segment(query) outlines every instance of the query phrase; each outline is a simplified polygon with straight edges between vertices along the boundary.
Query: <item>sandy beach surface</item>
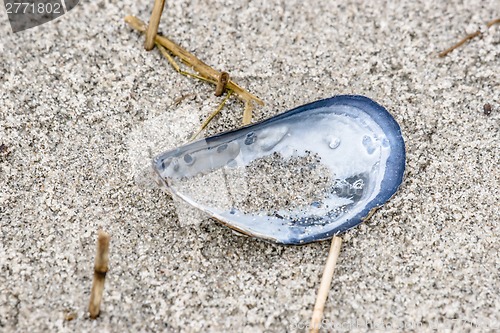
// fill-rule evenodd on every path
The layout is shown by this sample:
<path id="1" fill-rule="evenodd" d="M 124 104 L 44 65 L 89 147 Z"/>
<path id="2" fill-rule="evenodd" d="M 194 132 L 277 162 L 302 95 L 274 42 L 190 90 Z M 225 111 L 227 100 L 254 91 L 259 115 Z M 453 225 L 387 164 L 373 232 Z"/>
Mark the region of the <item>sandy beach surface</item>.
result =
<path id="1" fill-rule="evenodd" d="M 124 24 L 126 14 L 148 21 L 153 1 L 82 1 L 73 10 L 49 23 L 13 34 L 2 1 L 0 16 L 0 332 L 159 332 L 306 332 L 330 241 L 297 247 L 281 246 L 242 236 L 174 200 L 166 192 L 149 184 L 140 171 L 154 154 L 184 142 L 220 101 L 211 85 L 177 74 L 157 50 L 144 51 L 144 37 Z M 485 23 L 500 16 L 500 1 L 355 1 L 218 1 L 167 1 L 159 30 L 218 70 L 226 70 L 236 82 L 264 100 L 267 105 L 255 108 L 254 122 L 306 103 L 340 94 L 363 94 L 384 105 L 400 124 L 407 149 L 407 171 L 400 191 L 367 222 L 342 235 L 344 242 L 324 313 L 323 332 L 498 332 L 500 328 L 500 24 L 487 29 Z M 111 234 L 110 263 L 100 318 L 91 321 L 87 315 L 97 234 L 99 227 Z M 208 127 L 206 135 L 240 127 L 244 106 L 234 97 Z M 436 55 L 476 29 L 484 34 L 441 59 Z M 487 116 L 483 109 L 487 102 L 493 110 Z"/>

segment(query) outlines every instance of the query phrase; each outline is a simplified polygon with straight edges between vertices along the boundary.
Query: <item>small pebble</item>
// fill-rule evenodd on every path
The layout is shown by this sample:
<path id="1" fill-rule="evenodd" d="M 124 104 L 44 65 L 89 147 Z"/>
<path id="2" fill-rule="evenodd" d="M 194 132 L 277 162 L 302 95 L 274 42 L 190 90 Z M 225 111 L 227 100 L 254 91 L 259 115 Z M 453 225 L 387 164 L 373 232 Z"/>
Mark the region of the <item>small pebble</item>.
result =
<path id="1" fill-rule="evenodd" d="M 10 151 L 7 145 L 3 144 L 0 144 L 0 159 L 6 158 L 10 153 Z"/>
<path id="2" fill-rule="evenodd" d="M 488 116 L 490 115 L 492 111 L 492 107 L 491 104 L 487 103 L 486 104 L 485 103 L 483 107 L 484 113 L 484 114 Z"/>

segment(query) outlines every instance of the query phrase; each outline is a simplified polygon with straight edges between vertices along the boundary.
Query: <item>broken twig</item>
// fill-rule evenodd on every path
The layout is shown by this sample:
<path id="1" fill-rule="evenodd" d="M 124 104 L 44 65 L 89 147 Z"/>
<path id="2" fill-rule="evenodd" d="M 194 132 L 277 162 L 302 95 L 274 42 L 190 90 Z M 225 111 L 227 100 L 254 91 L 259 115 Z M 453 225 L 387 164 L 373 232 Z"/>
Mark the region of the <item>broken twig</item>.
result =
<path id="1" fill-rule="evenodd" d="M 164 47 L 175 56 L 176 56 L 182 60 L 186 64 L 191 67 L 200 74 L 200 76 L 206 79 L 210 82 L 217 82 L 221 73 L 214 69 L 183 48 L 164 36 L 156 35 L 155 40 L 156 44 L 162 45 Z M 227 83 L 227 89 L 232 90 L 239 98 L 245 102 L 250 100 L 264 106 L 264 102 L 238 85 L 234 81 L 230 80 Z M 125 20 L 131 27 L 140 32 L 145 33 L 147 29 L 146 24 L 134 16 L 126 16 Z"/>
<path id="2" fill-rule="evenodd" d="M 158 29 L 161 16 L 164 8 L 165 0 L 155 0 L 148 28 L 146 34 L 146 38 L 144 48 L 148 51 L 152 50 L 155 44 L 155 38 L 157 34 Z"/>
<path id="3" fill-rule="evenodd" d="M 229 80 L 229 74 L 226 72 L 221 72 L 221 73 L 218 80 L 216 85 L 215 96 L 219 97 L 220 96 L 223 94 L 226 88 L 226 86 Z"/>
<path id="4" fill-rule="evenodd" d="M 217 109 L 206 118 L 197 132 L 191 137 L 190 141 L 194 140 L 200 134 L 202 130 L 206 128 L 206 127 L 210 122 L 222 109 L 227 101 L 230 97 L 233 91 L 229 90 L 226 97 L 223 100 L 219 105 Z"/>
<path id="5" fill-rule="evenodd" d="M 342 240 L 339 236 L 334 236 L 332 240 L 330 249 L 326 264 L 324 270 L 318 293 L 316 300 L 310 325 L 310 333 L 315 333 L 319 332 L 319 330 L 323 315 L 325 303 L 329 292 L 334 271 L 336 264 L 340 251 Z"/>
<path id="6" fill-rule="evenodd" d="M 89 310 L 90 318 L 94 319 L 98 317 L 100 313 L 100 307 L 103 293 L 106 274 L 108 270 L 109 258 L 109 248 L 110 238 L 109 234 L 99 229 L 96 255 L 95 259 L 94 274 L 89 305 Z"/>
<path id="7" fill-rule="evenodd" d="M 449 48 L 439 53 L 439 57 L 444 57 L 470 40 L 478 36 L 480 36 L 484 34 L 482 32 L 478 30 L 466 36 L 457 43 Z M 487 28 L 489 28 L 494 25 L 500 23 L 500 18 L 498 18 L 491 21 L 490 21 L 486 24 Z"/>
<path id="8" fill-rule="evenodd" d="M 247 125 L 251 123 L 252 114 L 253 108 L 252 102 L 250 101 L 246 101 L 245 103 L 245 107 L 243 115 L 243 125 Z"/>
<path id="9" fill-rule="evenodd" d="M 184 71 L 179 66 L 168 52 L 168 50 L 160 44 L 156 43 L 157 47 L 165 58 L 167 59 L 172 66 L 179 74 L 191 77 L 207 82 L 215 84 L 217 84 L 217 82 L 202 76 L 192 73 Z"/>

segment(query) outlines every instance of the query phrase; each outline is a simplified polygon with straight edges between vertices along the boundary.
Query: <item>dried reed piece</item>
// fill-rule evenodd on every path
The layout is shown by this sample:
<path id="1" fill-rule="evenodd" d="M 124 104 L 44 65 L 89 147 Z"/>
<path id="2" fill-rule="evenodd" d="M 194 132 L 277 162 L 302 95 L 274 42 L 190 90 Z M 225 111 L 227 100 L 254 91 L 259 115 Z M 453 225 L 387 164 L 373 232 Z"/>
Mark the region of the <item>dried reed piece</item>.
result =
<path id="1" fill-rule="evenodd" d="M 183 48 L 164 36 L 156 35 L 155 39 L 156 45 L 161 45 L 174 55 L 181 59 L 182 62 L 191 67 L 203 77 L 207 81 L 216 83 L 219 80 L 220 72 L 214 69 Z M 228 90 L 232 90 L 243 102 L 252 101 L 264 106 L 264 102 L 238 85 L 234 81 L 229 80 L 226 87 Z M 146 24 L 134 16 L 125 16 L 125 22 L 127 23 L 134 29 L 145 34 L 147 28 Z"/>
<path id="2" fill-rule="evenodd" d="M 310 333 L 315 333 L 319 332 L 319 330 L 323 315 L 325 303 L 329 292 L 337 260 L 339 256 L 342 240 L 340 237 L 334 235 L 331 245 L 326 265 L 325 266 L 320 286 L 316 300 L 310 325 Z"/>
<path id="3" fill-rule="evenodd" d="M 206 127 L 217 114 L 221 111 L 225 104 L 232 94 L 232 90 L 229 90 L 226 96 L 223 100 L 219 105 L 217 109 L 208 116 L 202 124 L 198 131 L 190 138 L 190 141 L 194 140 L 200 134 L 202 130 L 206 128 Z"/>
<path id="4" fill-rule="evenodd" d="M 220 96 L 223 94 L 226 89 L 226 86 L 229 80 L 229 74 L 226 72 L 221 72 L 221 75 L 220 73 L 219 78 L 216 85 L 215 96 L 219 97 Z"/>
<path id="5" fill-rule="evenodd" d="M 161 16 L 164 8 L 165 0 L 155 0 L 151 16 L 146 34 L 146 38 L 145 42 L 144 47 L 147 51 L 153 50 L 155 43 L 155 38 L 157 34 L 158 29 Z"/>
<path id="6" fill-rule="evenodd" d="M 246 101 L 245 103 L 245 107 L 243 115 L 243 125 L 249 125 L 251 122 L 253 107 L 252 102 L 250 101 Z"/>
<path id="7" fill-rule="evenodd" d="M 98 235 L 96 256 L 95 259 L 94 274 L 89 305 L 89 310 L 90 318 L 94 319 L 98 317 L 100 313 L 100 308 L 104 287 L 106 274 L 108 270 L 109 258 L 109 248 L 110 238 L 109 234 L 99 229 Z"/>
<path id="8" fill-rule="evenodd" d="M 158 49 L 159 49 L 162 54 L 169 62 L 176 71 L 180 74 L 198 79 L 207 82 L 215 84 L 217 84 L 217 82 L 202 76 L 192 73 L 184 71 L 179 66 L 168 52 L 166 48 L 159 44 L 156 44 Z"/>
<path id="9" fill-rule="evenodd" d="M 484 34 L 479 30 L 470 34 L 469 34 L 462 39 L 457 43 L 449 48 L 439 53 L 439 57 L 444 57 L 454 50 L 461 46 L 470 40 L 478 36 L 482 36 Z M 500 23 L 500 18 L 498 18 L 491 21 L 487 22 L 486 26 L 489 28 L 494 25 Z"/>

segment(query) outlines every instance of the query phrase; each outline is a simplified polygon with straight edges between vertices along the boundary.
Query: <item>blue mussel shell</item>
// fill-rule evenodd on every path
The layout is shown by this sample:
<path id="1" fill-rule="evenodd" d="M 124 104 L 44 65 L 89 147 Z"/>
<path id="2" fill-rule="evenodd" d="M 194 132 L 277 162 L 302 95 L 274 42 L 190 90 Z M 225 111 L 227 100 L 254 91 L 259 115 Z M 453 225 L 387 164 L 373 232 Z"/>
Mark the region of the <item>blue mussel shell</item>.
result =
<path id="1" fill-rule="evenodd" d="M 203 139 L 160 154 L 153 161 L 153 167 L 160 181 L 170 192 L 209 214 L 213 218 L 242 233 L 283 244 L 301 244 L 328 239 L 361 223 L 373 209 L 381 206 L 396 192 L 402 181 L 405 168 L 405 146 L 399 125 L 386 109 L 367 97 L 354 95 L 340 95 L 301 106 L 258 123 Z M 242 170 L 263 158 L 279 158 L 281 168 L 289 162 L 312 155 L 322 167 L 308 167 L 321 173 L 326 173 L 322 179 L 328 179 L 329 183 L 323 189 L 320 198 L 302 198 L 299 191 L 294 195 L 301 200 L 280 206 L 278 198 L 275 207 L 268 206 L 245 209 L 239 206 L 235 188 L 248 197 L 248 191 L 254 191 L 245 183 L 255 175 L 251 172 Z M 279 198 L 280 192 L 293 198 L 281 188 L 275 188 L 271 190 Z M 273 172 L 266 169 L 266 176 L 272 176 Z M 235 181 L 234 175 L 238 173 L 242 176 Z M 228 183 L 228 177 L 234 180 Z"/>

